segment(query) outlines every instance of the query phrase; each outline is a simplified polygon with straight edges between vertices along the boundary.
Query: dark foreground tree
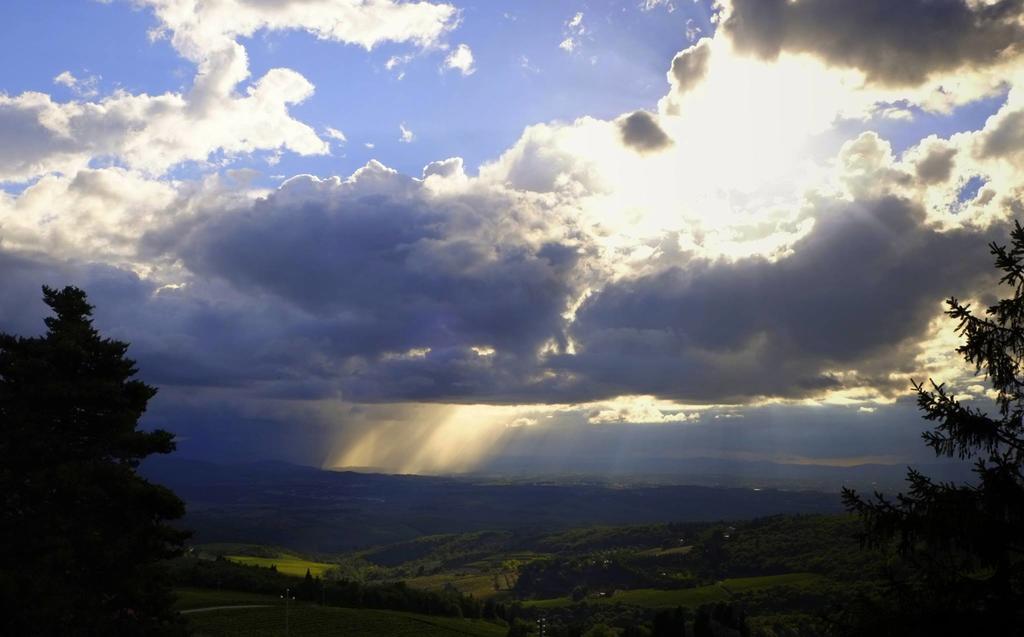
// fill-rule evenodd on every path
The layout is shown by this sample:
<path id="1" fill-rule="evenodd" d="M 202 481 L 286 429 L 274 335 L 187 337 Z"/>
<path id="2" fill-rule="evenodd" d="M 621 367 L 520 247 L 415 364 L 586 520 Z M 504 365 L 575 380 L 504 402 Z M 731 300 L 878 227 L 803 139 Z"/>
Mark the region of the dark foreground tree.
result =
<path id="1" fill-rule="evenodd" d="M 159 562 L 180 552 L 186 534 L 164 523 L 183 516 L 184 504 L 170 490 L 147 482 L 135 472 L 140 460 L 151 454 L 171 452 L 175 446 L 170 433 L 139 431 L 138 422 L 156 389 L 136 379 L 135 362 L 125 357 L 127 344 L 101 337 L 92 326 L 90 306 L 83 291 L 69 286 L 60 291 L 44 287 L 44 300 L 55 315 L 46 319 L 46 335 L 29 339 L 0 333 L 0 600 L 0 635 L 145 635 L 181 633 L 181 621 L 171 608 L 172 596 Z"/>
<path id="2" fill-rule="evenodd" d="M 939 483 L 912 469 L 908 474 L 908 492 L 890 500 L 877 493 L 870 499 L 844 489 L 844 505 L 861 516 L 865 525 L 862 540 L 867 546 L 893 549 L 898 557 L 892 564 L 889 612 L 871 614 L 874 634 L 926 635 L 1024 635 L 1024 423 L 1024 251 L 1024 228 L 1016 222 L 1010 247 L 990 245 L 997 267 L 1003 274 L 1001 281 L 1013 294 L 988 308 L 982 317 L 956 298 L 949 298 L 947 314 L 958 323 L 957 330 L 964 343 L 956 350 L 987 379 L 995 393 L 995 414 L 961 403 L 942 384 L 914 384 L 923 416 L 937 425 L 923 437 L 937 455 L 973 461 L 976 478 L 971 484 Z"/>

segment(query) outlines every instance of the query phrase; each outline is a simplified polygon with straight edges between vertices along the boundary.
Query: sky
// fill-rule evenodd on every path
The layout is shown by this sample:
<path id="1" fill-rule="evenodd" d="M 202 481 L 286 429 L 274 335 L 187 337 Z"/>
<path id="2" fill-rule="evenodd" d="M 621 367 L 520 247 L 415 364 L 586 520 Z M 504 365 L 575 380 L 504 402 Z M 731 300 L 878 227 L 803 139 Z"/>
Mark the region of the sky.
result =
<path id="1" fill-rule="evenodd" d="M 278 459 L 327 467 L 371 467 L 421 473 L 473 471 L 503 458 L 541 459 L 550 466 L 627 468 L 704 457 L 808 464 L 906 463 L 929 460 L 909 382 L 932 378 L 984 408 L 991 392 L 953 351 L 959 343 L 941 303 L 951 295 L 985 305 L 1001 295 L 987 243 L 1004 242 L 1024 203 L 1024 0 L 589 0 L 423 0 L 88 0 L 47 3 L 7 0 L 0 11 L 0 77 L 0 330 L 29 335 L 43 330 L 40 285 L 78 285 L 89 294 L 101 332 L 129 342 L 143 379 L 159 387 L 144 424 L 174 431 L 181 456 L 226 461 Z"/>

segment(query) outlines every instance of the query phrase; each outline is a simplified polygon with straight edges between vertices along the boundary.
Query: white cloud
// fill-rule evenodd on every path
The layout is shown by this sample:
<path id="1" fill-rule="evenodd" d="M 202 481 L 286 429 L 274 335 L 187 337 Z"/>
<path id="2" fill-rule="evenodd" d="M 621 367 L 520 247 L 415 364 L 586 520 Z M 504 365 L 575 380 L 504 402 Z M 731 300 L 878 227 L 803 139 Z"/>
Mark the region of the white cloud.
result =
<path id="1" fill-rule="evenodd" d="M 634 423 L 641 424 L 695 422 L 700 420 L 700 413 L 696 411 L 687 411 L 682 407 L 666 401 L 660 401 L 650 396 L 631 396 L 619 398 L 615 401 L 595 406 L 588 417 L 588 421 L 592 424 L 619 423 Z"/>
<path id="2" fill-rule="evenodd" d="M 286 69 L 274 69 L 246 88 L 244 96 L 233 93 L 231 84 L 213 88 L 201 74 L 190 94 L 168 93 L 157 95 L 116 93 L 97 102 L 56 102 L 43 93 L 26 93 L 11 97 L 0 94 L 0 130 L 7 142 L 0 150 L 0 181 L 26 179 L 51 172 L 74 173 L 99 158 L 114 158 L 129 167 L 157 175 L 184 161 L 204 161 L 216 150 L 232 155 L 263 149 L 285 149 L 304 155 L 327 153 L 327 146 L 310 127 L 290 117 L 287 106 L 305 101 L 313 92 L 313 86 L 299 74 Z"/>
<path id="3" fill-rule="evenodd" d="M 54 83 L 68 87 L 73 87 L 78 81 L 70 71 L 65 70 L 57 76 L 53 78 Z"/>
<path id="4" fill-rule="evenodd" d="M 90 259 L 123 265 L 141 263 L 138 254 L 138 243 L 143 233 L 156 227 L 171 216 L 170 208 L 181 194 L 175 184 L 148 179 L 120 168 L 108 168 L 95 170 L 83 170 L 74 176 L 46 175 L 15 197 L 0 198 L 0 226 L 3 230 L 3 244 L 6 248 L 60 255 L 64 258 Z"/>
<path id="5" fill-rule="evenodd" d="M 343 143 L 347 143 L 347 138 L 345 134 L 339 129 L 328 126 L 325 130 L 325 135 L 330 138 Z"/>
<path id="6" fill-rule="evenodd" d="M 414 133 L 405 126 L 404 122 L 400 124 L 400 134 L 399 141 L 403 143 L 410 143 L 414 141 L 415 137 Z"/>
<path id="7" fill-rule="evenodd" d="M 69 89 L 78 97 L 91 98 L 96 96 L 99 92 L 98 88 L 99 76 L 93 75 L 89 75 L 83 78 L 78 78 L 69 71 L 65 70 L 52 79 L 54 83 L 65 87 Z"/>
<path id="8" fill-rule="evenodd" d="M 322 38 L 359 45 L 369 49 L 382 42 L 407 42 L 421 47 L 434 46 L 456 23 L 457 12 L 450 4 L 406 3 L 383 0 L 367 3 L 357 0 L 279 0 L 255 3 L 238 0 L 213 0 L 197 4 L 189 0 L 138 0 L 139 4 L 151 7 L 162 25 L 151 33 L 152 37 L 169 37 L 172 45 L 184 57 L 197 65 L 197 72 L 189 92 L 154 95 L 117 92 L 95 102 L 56 102 L 44 93 L 0 94 L 0 133 L 6 142 L 0 150 L 0 181 L 21 181 L 52 172 L 71 174 L 98 161 L 112 161 L 156 176 L 183 162 L 206 162 L 212 153 L 223 153 L 227 158 L 260 150 L 286 150 L 305 155 L 329 153 L 328 144 L 309 126 L 290 116 L 289 106 L 305 101 L 314 93 L 314 86 L 296 71 L 276 67 L 250 84 L 247 52 L 237 40 L 261 30 L 302 29 Z M 95 97 L 95 78 L 80 79 L 65 70 L 54 81 L 73 90 L 82 98 Z"/>
<path id="9" fill-rule="evenodd" d="M 464 77 L 472 74 L 476 71 L 474 57 L 472 51 L 468 45 L 464 44 L 459 44 L 446 58 L 444 64 L 444 68 L 458 70 Z"/>
<path id="10" fill-rule="evenodd" d="M 226 47 L 240 37 L 248 37 L 261 30 L 303 29 L 322 39 L 354 44 L 370 49 L 383 42 L 406 42 L 421 46 L 435 45 L 444 34 L 455 26 L 458 11 L 451 4 L 424 2 L 407 3 L 390 0 L 275 0 L 271 2 L 251 2 L 243 0 L 210 0 L 200 3 L 189 0 L 136 0 L 140 4 L 152 7 L 165 30 L 171 34 L 172 44 L 188 58 L 198 61 Z"/>
<path id="11" fill-rule="evenodd" d="M 583 12 L 576 12 L 574 16 L 565 22 L 563 32 L 564 38 L 559 45 L 559 48 L 570 53 L 574 51 L 579 47 L 581 40 L 587 33 L 587 29 L 583 23 L 584 16 Z"/>
<path id="12" fill-rule="evenodd" d="M 644 11 L 650 11 L 663 6 L 669 13 L 674 12 L 676 8 L 672 0 L 640 0 L 640 8 Z"/>

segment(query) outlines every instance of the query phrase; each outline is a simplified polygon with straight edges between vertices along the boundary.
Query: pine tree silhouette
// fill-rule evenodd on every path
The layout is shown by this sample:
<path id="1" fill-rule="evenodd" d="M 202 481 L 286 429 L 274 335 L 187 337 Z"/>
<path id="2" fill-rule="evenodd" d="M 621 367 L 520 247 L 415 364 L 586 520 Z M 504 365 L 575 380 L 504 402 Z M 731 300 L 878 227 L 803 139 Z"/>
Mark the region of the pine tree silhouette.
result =
<path id="1" fill-rule="evenodd" d="M 135 379 L 135 362 L 125 357 L 128 344 L 101 337 L 92 324 L 92 309 L 83 291 L 73 287 L 56 290 L 44 287 L 44 300 L 55 315 L 44 320 L 48 331 L 41 337 L 24 338 L 0 333 L 0 536 L 0 635 L 133 635 L 174 634 L 184 631 L 158 562 L 178 553 L 187 534 L 164 523 L 182 517 L 185 505 L 168 489 L 147 482 L 135 472 L 140 460 L 154 453 L 170 453 L 176 446 L 167 431 L 141 431 L 137 425 L 156 389 Z"/>
<path id="2" fill-rule="evenodd" d="M 976 478 L 971 484 L 939 483 L 913 469 L 908 471 L 908 491 L 891 500 L 876 492 L 870 499 L 844 488 L 843 501 L 848 509 L 859 514 L 865 524 L 861 542 L 870 547 L 895 549 L 900 559 L 891 572 L 892 585 L 890 610 L 873 618 L 877 635 L 879 630 L 901 635 L 988 634 L 1024 634 L 1024 472 L 1024 378 L 1020 375 L 1024 354 L 1024 230 L 1018 221 L 1011 233 L 1011 246 L 989 245 L 997 268 L 1002 271 L 1001 284 L 1010 287 L 1012 295 L 989 307 L 981 317 L 969 305 L 950 297 L 946 313 L 957 322 L 956 332 L 965 341 L 956 351 L 991 383 L 997 412 L 993 415 L 961 402 L 941 384 L 914 383 L 919 407 L 936 427 L 922 436 L 937 455 L 973 461 Z"/>

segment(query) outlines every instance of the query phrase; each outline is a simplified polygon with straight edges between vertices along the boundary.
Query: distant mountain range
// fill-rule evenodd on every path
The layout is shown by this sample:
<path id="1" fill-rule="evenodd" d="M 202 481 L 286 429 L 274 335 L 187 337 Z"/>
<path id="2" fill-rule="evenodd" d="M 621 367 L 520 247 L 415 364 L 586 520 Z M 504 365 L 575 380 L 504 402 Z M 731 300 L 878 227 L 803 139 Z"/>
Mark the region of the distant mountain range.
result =
<path id="1" fill-rule="evenodd" d="M 828 513 L 842 510 L 837 494 L 808 491 L 658 484 L 577 478 L 529 479 L 521 475 L 508 481 L 484 476 L 439 477 L 330 471 L 278 462 L 225 465 L 169 457 L 149 459 L 141 469 L 146 478 L 174 489 L 189 505 L 185 525 L 195 531 L 194 542 L 240 542 L 288 546 L 296 549 L 329 553 L 406 540 L 427 535 L 488 530 L 551 530 L 597 524 L 611 525 L 749 518 L 781 513 Z"/>
<path id="2" fill-rule="evenodd" d="M 764 461 L 701 457 L 687 458 L 647 458 L 622 466 L 605 459 L 572 458 L 571 464 L 554 464 L 547 459 L 504 456 L 492 460 L 473 475 L 480 476 L 495 476 L 507 479 L 523 478 L 533 480 L 542 477 L 562 481 L 573 478 L 604 482 L 667 484 L 810 490 L 838 493 L 844 485 L 860 489 L 893 492 L 903 489 L 908 464 L 863 464 L 851 466 L 841 466 L 818 464 L 795 464 Z M 961 462 L 932 462 L 912 465 L 935 479 L 947 481 L 962 481 L 971 479 L 970 463 Z"/>

